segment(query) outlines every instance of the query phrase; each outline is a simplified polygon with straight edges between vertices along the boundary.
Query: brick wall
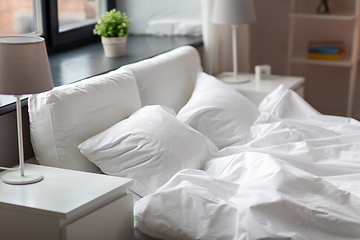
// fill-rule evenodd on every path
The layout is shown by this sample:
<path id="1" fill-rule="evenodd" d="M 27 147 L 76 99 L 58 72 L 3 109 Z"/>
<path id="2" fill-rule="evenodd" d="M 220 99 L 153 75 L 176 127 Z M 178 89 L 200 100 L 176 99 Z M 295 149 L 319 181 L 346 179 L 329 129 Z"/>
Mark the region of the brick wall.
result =
<path id="1" fill-rule="evenodd" d="M 27 33 L 35 30 L 32 28 L 34 27 L 33 0 L 0 0 L 0 36 L 13 35 L 17 35 Z M 60 17 L 64 20 L 65 23 L 77 21 L 95 17 L 95 12 L 93 9 L 96 0 L 58 0 L 58 8 L 60 13 Z"/>

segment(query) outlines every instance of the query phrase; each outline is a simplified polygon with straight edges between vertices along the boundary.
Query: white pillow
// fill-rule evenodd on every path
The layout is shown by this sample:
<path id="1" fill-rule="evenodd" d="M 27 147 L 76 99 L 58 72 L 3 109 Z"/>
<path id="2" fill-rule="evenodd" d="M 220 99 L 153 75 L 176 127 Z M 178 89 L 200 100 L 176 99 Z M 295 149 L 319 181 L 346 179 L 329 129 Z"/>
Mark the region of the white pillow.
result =
<path id="1" fill-rule="evenodd" d="M 251 139 L 250 128 L 260 114 L 258 108 L 250 101 L 231 87 L 212 76 L 200 71 L 198 75 L 197 82 L 193 93 L 189 101 L 178 113 L 177 118 L 189 125 L 206 136 L 220 149 L 230 145 L 243 144 Z"/>
<path id="2" fill-rule="evenodd" d="M 141 108 L 141 103 L 137 87 L 136 80 L 130 72 L 121 70 L 117 70 L 105 74 L 80 81 L 76 83 L 55 88 L 51 91 L 39 94 L 31 95 L 28 101 L 30 121 L 30 127 L 31 139 L 35 155 L 40 164 L 50 166 L 92 172 L 101 172 L 98 168 L 85 157 L 80 152 L 77 147 L 80 143 L 92 136 L 105 130 L 121 120 L 131 115 L 132 113 Z"/>
<path id="3" fill-rule="evenodd" d="M 152 193 L 165 183 L 177 172 L 185 168 L 202 169 L 205 163 L 212 155 L 218 151 L 216 147 L 210 140 L 187 125 L 177 119 L 174 110 L 160 105 L 152 105 L 144 107 L 133 114 L 128 118 L 118 123 L 99 134 L 90 138 L 78 146 L 80 150 L 88 159 L 94 163 L 106 174 L 130 178 L 134 179 L 134 186 L 129 189 L 142 197 Z"/>

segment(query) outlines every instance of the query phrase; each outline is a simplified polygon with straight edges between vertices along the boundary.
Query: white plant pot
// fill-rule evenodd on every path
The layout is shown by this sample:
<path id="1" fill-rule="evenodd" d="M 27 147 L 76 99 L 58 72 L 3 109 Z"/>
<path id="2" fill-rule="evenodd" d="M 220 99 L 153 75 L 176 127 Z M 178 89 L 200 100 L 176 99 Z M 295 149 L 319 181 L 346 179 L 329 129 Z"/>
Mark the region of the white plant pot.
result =
<path id="1" fill-rule="evenodd" d="M 125 52 L 127 37 L 113 37 L 111 38 L 101 37 L 101 41 L 103 45 L 104 52 L 106 57 L 119 57 L 124 56 Z"/>

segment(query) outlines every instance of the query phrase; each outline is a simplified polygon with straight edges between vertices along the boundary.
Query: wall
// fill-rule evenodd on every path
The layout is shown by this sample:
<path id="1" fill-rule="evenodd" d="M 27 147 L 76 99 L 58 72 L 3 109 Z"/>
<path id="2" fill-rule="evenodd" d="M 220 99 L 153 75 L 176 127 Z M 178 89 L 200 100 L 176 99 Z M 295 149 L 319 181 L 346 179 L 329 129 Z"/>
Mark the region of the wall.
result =
<path id="1" fill-rule="evenodd" d="M 16 111 L 0 116 L 0 166 L 5 167 L 10 167 L 19 162 L 18 151 L 17 132 L 17 128 Z M 30 141 L 28 112 L 27 107 L 22 109 L 23 130 L 24 148 L 24 158 L 28 159 L 34 156 L 34 155 Z"/>
<path id="2" fill-rule="evenodd" d="M 290 0 L 273 0 L 269 1 L 259 0 L 254 1 L 256 11 L 257 21 L 254 23 L 250 24 L 250 38 L 251 44 L 250 46 L 251 50 L 250 57 L 252 73 L 254 70 L 255 65 L 266 64 L 270 64 L 272 68 L 272 73 L 280 75 L 286 75 L 288 41 L 289 23 L 288 13 L 290 8 Z"/>

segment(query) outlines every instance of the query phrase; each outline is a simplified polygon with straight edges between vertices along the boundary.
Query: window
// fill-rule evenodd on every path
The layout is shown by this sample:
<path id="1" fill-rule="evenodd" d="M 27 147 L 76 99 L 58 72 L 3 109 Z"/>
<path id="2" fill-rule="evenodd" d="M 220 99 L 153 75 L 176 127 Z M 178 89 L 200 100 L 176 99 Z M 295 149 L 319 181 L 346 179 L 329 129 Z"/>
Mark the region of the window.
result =
<path id="1" fill-rule="evenodd" d="M 115 7 L 115 0 L 26 0 L 0 0 L 0 36 L 28 34 L 35 34 L 43 36 L 46 40 L 49 49 L 53 49 L 71 45 L 80 44 L 98 39 L 92 32 L 94 26 L 102 14 Z"/>
<path id="2" fill-rule="evenodd" d="M 99 39 L 95 36 L 94 36 L 92 31 L 99 17 L 108 10 L 114 8 L 114 0 L 58 0 L 56 1 L 48 1 L 50 14 L 49 25 L 50 31 L 49 31 L 52 47 L 56 47 L 62 45 L 85 42 L 94 39 Z"/>
<path id="3" fill-rule="evenodd" d="M 84 25 L 96 23 L 99 18 L 100 14 L 104 12 L 105 8 L 103 1 L 95 0 L 58 0 L 58 12 L 59 32 L 64 32 L 75 28 L 84 26 Z"/>
<path id="4" fill-rule="evenodd" d="M 202 32 L 201 0 L 178 0 L 174 1 L 154 0 L 122 0 L 117 2 L 117 6 L 120 11 L 124 11 L 132 20 L 132 24 L 129 30 L 130 34 L 141 34 L 165 36 L 181 35 L 196 36 L 201 36 Z"/>
<path id="5" fill-rule="evenodd" d="M 40 0 L 0 0 L 0 36 L 18 35 L 25 34 L 41 34 L 43 31 L 42 27 L 41 14 Z"/>

